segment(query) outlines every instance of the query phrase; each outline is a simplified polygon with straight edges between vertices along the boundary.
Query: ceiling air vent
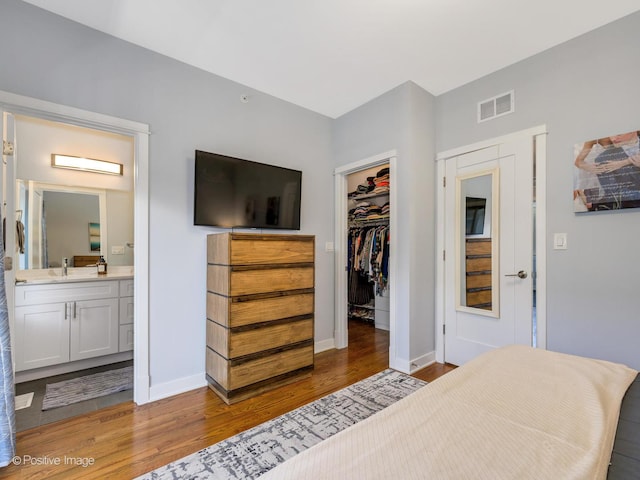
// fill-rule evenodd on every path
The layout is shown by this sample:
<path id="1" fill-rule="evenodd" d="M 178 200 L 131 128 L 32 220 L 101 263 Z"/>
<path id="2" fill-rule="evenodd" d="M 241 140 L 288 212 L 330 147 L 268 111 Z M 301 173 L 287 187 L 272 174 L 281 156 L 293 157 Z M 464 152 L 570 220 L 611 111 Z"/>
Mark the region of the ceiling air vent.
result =
<path id="1" fill-rule="evenodd" d="M 515 107 L 514 104 L 514 90 L 504 93 L 478 103 L 478 123 L 499 117 L 514 112 Z"/>

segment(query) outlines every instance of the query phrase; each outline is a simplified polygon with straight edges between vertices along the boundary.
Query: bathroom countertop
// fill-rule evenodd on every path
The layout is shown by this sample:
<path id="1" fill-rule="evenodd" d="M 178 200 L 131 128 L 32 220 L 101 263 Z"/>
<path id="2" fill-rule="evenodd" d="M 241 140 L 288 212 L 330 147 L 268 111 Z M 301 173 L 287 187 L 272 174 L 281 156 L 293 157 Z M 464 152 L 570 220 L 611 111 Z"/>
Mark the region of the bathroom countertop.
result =
<path id="1" fill-rule="evenodd" d="M 16 273 L 16 286 L 24 285 L 58 283 L 83 282 L 92 281 L 121 280 L 134 278 L 134 266 L 108 266 L 106 275 L 98 275 L 96 266 L 86 267 L 68 268 L 67 275 L 63 277 L 61 268 L 18 270 Z"/>

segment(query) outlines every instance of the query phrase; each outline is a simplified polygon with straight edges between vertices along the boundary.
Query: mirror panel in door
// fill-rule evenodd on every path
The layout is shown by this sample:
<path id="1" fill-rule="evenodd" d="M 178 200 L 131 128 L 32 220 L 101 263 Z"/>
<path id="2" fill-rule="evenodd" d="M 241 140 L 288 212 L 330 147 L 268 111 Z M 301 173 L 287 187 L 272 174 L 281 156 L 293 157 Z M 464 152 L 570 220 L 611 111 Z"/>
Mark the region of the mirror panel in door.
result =
<path id="1" fill-rule="evenodd" d="M 499 206 L 498 195 L 498 169 L 463 176 L 458 176 L 456 180 L 456 226 L 456 238 L 458 245 L 456 258 L 458 277 L 457 310 L 471 310 L 479 314 L 498 317 L 499 313 L 498 246 Z"/>

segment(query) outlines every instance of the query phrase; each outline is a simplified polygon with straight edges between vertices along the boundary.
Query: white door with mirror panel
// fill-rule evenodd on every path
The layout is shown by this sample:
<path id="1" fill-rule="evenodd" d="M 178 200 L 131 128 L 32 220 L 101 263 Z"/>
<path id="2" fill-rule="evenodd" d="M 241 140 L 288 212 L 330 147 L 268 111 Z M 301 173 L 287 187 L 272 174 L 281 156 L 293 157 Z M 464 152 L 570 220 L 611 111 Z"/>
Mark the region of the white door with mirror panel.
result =
<path id="1" fill-rule="evenodd" d="M 446 158 L 445 165 L 446 187 L 444 191 L 444 247 L 446 252 L 444 262 L 444 360 L 455 365 L 461 365 L 490 349 L 510 344 L 532 344 L 534 310 L 533 273 L 534 243 L 534 144 L 531 135 L 515 136 L 507 141 Z"/>

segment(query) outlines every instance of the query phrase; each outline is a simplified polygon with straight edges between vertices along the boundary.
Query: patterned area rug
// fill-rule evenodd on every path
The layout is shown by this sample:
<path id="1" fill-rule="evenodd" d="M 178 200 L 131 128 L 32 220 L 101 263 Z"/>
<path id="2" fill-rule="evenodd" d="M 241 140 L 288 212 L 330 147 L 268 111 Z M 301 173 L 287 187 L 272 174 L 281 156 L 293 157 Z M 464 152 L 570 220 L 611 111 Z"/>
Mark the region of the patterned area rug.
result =
<path id="1" fill-rule="evenodd" d="M 133 366 L 112 370 L 84 376 L 51 384 L 47 384 L 42 409 L 43 411 L 103 396 L 122 391 L 133 389 Z"/>
<path id="2" fill-rule="evenodd" d="M 218 479 L 222 480 L 243 479 L 253 479 L 300 452 L 379 411 L 423 386 L 426 382 L 396 371 L 389 369 L 255 427 L 139 477 L 138 480 L 175 479 Z"/>

